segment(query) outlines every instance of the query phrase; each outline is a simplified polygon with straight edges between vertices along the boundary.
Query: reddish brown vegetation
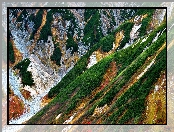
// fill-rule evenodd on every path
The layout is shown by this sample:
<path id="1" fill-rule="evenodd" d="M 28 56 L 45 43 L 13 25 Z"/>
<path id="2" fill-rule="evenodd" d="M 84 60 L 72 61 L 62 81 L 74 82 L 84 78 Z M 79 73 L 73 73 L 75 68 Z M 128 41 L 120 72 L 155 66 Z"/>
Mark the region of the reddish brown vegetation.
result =
<path id="1" fill-rule="evenodd" d="M 48 98 L 48 94 L 46 94 L 42 99 L 41 106 L 44 106 L 49 103 L 52 99 Z"/>
<path id="2" fill-rule="evenodd" d="M 18 96 L 14 95 L 12 95 L 9 100 L 9 120 L 18 118 L 19 117 L 24 113 L 26 109 L 25 108 L 23 102 Z"/>
<path id="3" fill-rule="evenodd" d="M 21 93 L 26 100 L 27 98 L 27 100 L 31 98 L 31 97 L 30 93 L 32 93 L 24 89 L 23 90 L 22 88 Z"/>
<path id="4" fill-rule="evenodd" d="M 110 66 L 107 70 L 103 78 L 103 80 L 100 86 L 100 90 L 101 90 L 108 85 L 108 83 L 112 80 L 115 75 L 116 77 L 117 70 L 116 63 L 115 62 L 111 62 Z"/>

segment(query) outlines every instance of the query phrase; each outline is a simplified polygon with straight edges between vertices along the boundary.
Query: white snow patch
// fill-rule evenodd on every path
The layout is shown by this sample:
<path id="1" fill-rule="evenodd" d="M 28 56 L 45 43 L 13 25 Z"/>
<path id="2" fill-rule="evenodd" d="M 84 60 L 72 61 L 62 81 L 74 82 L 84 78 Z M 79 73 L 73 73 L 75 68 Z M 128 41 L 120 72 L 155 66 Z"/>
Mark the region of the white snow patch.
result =
<path id="1" fill-rule="evenodd" d="M 152 42 L 155 42 L 158 38 L 160 33 L 161 32 L 157 33 L 156 37 L 154 38 Z"/>
<path id="2" fill-rule="evenodd" d="M 125 49 L 131 45 L 129 43 L 125 43 L 127 44 L 122 48 Z"/>
<path id="3" fill-rule="evenodd" d="M 145 39 L 144 37 L 140 44 L 146 41 L 148 37 L 148 35 Z"/>
<path id="4" fill-rule="evenodd" d="M 88 69 L 97 63 L 96 55 L 94 54 L 93 53 L 90 57 L 90 62 L 89 62 L 87 67 Z"/>
<path id="5" fill-rule="evenodd" d="M 21 93 L 19 89 L 22 87 L 21 80 L 22 79 L 18 76 L 15 76 L 14 73 L 15 72 L 11 69 L 9 69 L 9 83 L 11 87 L 11 88 L 15 95 L 17 95 L 25 104 L 26 102 L 26 101 L 22 94 Z"/>
<path id="6" fill-rule="evenodd" d="M 60 117 L 62 113 L 61 113 L 54 119 L 58 120 Z"/>
<path id="7" fill-rule="evenodd" d="M 155 85 L 155 91 L 158 91 L 159 90 L 159 86 L 157 85 Z"/>
<path id="8" fill-rule="evenodd" d="M 141 78 L 147 71 L 152 65 L 155 61 L 156 60 L 152 60 L 152 61 L 144 70 L 139 76 L 138 74 L 137 80 Z"/>
<path id="9" fill-rule="evenodd" d="M 137 32 L 139 28 L 140 28 L 142 24 L 138 25 L 134 24 L 134 25 L 130 33 L 130 39 L 134 39 L 137 38 L 138 34 Z"/>
<path id="10" fill-rule="evenodd" d="M 70 118 L 63 123 L 63 124 L 67 124 L 71 122 L 72 121 L 74 117 L 77 113 L 74 113 Z"/>
<path id="11" fill-rule="evenodd" d="M 147 37 L 143 39 L 142 42 L 145 42 L 147 39 Z"/>
<path id="12" fill-rule="evenodd" d="M 9 70 L 9 80 L 11 87 L 14 92 L 14 94 L 18 96 L 23 101 L 26 108 L 30 107 L 29 108 L 29 111 L 20 116 L 20 118 L 10 120 L 9 124 L 20 124 L 28 120 L 40 110 L 43 106 L 41 105 L 42 101 L 42 98 L 49 92 L 50 88 L 51 88 L 58 83 L 61 79 L 61 77 L 56 73 L 55 73 L 52 75 L 51 75 L 47 72 L 49 72 L 48 68 L 45 67 L 36 56 L 32 55 L 29 58 L 31 62 L 27 70 L 30 71 L 31 71 L 32 75 L 35 85 L 30 87 L 31 86 L 27 86 L 23 87 L 21 83 L 21 78 L 13 74 L 12 70 Z M 31 92 L 31 94 L 32 98 L 30 100 L 26 100 L 21 93 L 19 89 L 20 88 L 21 88 Z"/>
<path id="13" fill-rule="evenodd" d="M 159 24 L 161 24 L 161 23 L 164 19 L 164 17 L 166 13 L 166 9 L 163 9 L 162 13 L 157 16 L 158 18 Z"/>

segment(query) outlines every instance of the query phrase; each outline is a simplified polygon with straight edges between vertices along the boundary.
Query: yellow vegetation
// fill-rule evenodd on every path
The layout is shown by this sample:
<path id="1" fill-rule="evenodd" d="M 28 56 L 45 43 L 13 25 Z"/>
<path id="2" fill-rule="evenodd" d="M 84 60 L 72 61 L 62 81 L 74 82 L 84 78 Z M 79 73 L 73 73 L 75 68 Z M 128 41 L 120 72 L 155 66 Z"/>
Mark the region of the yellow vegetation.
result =
<path id="1" fill-rule="evenodd" d="M 145 124 L 166 124 L 166 87 L 165 89 L 166 83 L 166 79 L 165 72 L 163 72 L 160 77 L 154 85 L 154 86 L 158 86 L 159 88 L 160 89 L 156 91 L 155 89 L 151 91 L 152 92 L 148 95 L 146 100 L 147 104 L 146 110 L 145 113 L 145 117 L 146 117 L 144 121 Z"/>
<path id="2" fill-rule="evenodd" d="M 123 30 L 121 31 L 117 33 L 116 32 L 115 39 L 115 48 L 113 49 L 117 49 L 119 47 L 120 43 L 122 40 L 124 36 L 124 31 Z"/>
<path id="3" fill-rule="evenodd" d="M 102 52 L 99 48 L 96 52 L 95 50 L 93 54 L 97 55 L 96 56 L 97 62 L 98 62 L 103 59 L 103 58 L 107 56 L 107 53 L 102 53 Z"/>
<path id="4" fill-rule="evenodd" d="M 21 61 L 23 57 L 22 58 L 22 53 L 20 53 L 20 52 L 16 47 L 13 40 L 11 39 L 10 41 L 12 44 L 15 58 L 15 63 L 13 64 L 9 63 L 9 66 L 12 67 L 19 63 Z"/>
<path id="5" fill-rule="evenodd" d="M 51 27 L 52 36 L 56 36 L 56 28 L 54 26 L 52 29 Z"/>
<path id="6" fill-rule="evenodd" d="M 46 95 L 42 98 L 41 107 L 43 107 L 49 103 L 52 99 L 48 98 L 48 95 Z"/>
<path id="7" fill-rule="evenodd" d="M 142 14 L 141 21 L 149 15 L 147 14 L 143 15 Z"/>
<path id="8" fill-rule="evenodd" d="M 100 115 L 105 113 L 108 109 L 109 108 L 106 103 L 103 107 L 96 107 L 92 116 L 100 116 Z"/>

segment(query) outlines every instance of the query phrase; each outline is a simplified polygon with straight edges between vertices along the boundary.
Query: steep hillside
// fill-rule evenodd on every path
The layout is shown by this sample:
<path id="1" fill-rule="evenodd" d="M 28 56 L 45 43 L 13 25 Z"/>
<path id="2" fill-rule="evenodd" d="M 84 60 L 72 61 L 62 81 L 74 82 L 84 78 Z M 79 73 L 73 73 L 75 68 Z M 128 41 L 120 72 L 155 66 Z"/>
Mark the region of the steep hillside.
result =
<path id="1" fill-rule="evenodd" d="M 166 75 L 166 19 L 165 10 L 159 9 L 53 9 L 49 10 L 43 9 L 30 10 L 24 9 L 17 14 L 16 19 L 16 23 L 10 23 L 10 34 L 14 40 L 14 44 L 19 52 L 23 54 L 23 59 L 17 65 L 15 61 L 9 61 L 15 63 L 14 67 L 11 63 L 10 70 L 10 85 L 9 90 L 13 93 L 9 96 L 16 95 L 21 99 L 23 105 L 23 110 L 27 109 L 24 115 L 20 115 L 12 118 L 10 115 L 11 123 L 17 123 L 21 122 L 27 124 L 166 124 L 166 111 L 165 107 L 166 101 Z M 21 26 L 20 21 L 27 22 Z M 14 52 L 11 58 L 16 57 Z M 26 32 L 25 36 L 22 32 Z M 13 18 L 11 14 L 10 19 Z"/>
<path id="2" fill-rule="evenodd" d="M 145 113 L 146 103 L 146 98 L 153 89 L 157 87 L 155 83 L 163 72 L 165 73 L 166 67 L 166 36 L 165 23 L 153 31 L 148 35 L 139 40 L 127 48 L 109 54 L 100 61 L 93 66 L 87 70 L 87 58 L 93 53 L 92 49 L 84 56 L 80 59 L 72 70 L 64 77 L 60 83 L 50 90 L 49 97 L 54 97 L 52 101 L 26 123 L 29 124 L 99 124 L 141 124 L 145 122 L 145 116 L 143 116 Z M 156 117 L 160 119 L 160 123 L 159 120 L 147 123 L 160 124 L 166 124 L 166 113 L 165 106 L 159 109 L 164 109 L 164 115 L 157 113 Z M 75 74 L 72 72 L 79 72 L 83 69 L 82 74 Z M 154 39 L 159 32 L 160 34 L 158 40 Z M 108 79 L 106 79 L 109 72 L 113 72 L 114 74 L 110 73 Z M 102 39 L 101 40 L 98 45 L 102 44 Z M 77 67 L 78 71 L 75 70 Z M 165 88 L 162 89 L 166 90 Z"/>

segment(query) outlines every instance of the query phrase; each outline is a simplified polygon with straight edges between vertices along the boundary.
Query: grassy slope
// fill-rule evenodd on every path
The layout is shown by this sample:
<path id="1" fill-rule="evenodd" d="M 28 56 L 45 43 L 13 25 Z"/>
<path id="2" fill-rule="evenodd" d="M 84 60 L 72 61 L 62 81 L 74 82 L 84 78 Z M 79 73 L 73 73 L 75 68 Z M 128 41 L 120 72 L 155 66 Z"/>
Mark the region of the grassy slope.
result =
<path id="1" fill-rule="evenodd" d="M 137 44 L 134 44 L 134 49 L 132 45 L 129 48 L 121 50 L 112 54 L 105 58 L 95 65 L 86 71 L 87 61 L 92 52 L 97 50 L 101 46 L 99 41 L 87 54 L 83 56 L 75 66 L 62 80 L 58 85 L 51 89 L 48 96 L 55 98 L 51 102 L 27 122 L 27 124 L 49 123 L 53 123 L 53 121 L 58 114 L 64 112 L 64 114 L 61 118 L 62 120 L 58 123 L 63 123 L 64 120 L 68 119 L 71 114 L 76 107 L 79 103 L 81 99 L 85 98 L 90 95 L 93 90 L 100 85 L 103 76 L 109 65 L 112 61 L 116 61 L 117 65 L 121 65 L 118 71 L 118 73 L 112 81 L 99 93 L 99 97 L 95 97 L 97 101 L 94 103 L 90 102 L 93 104 L 87 113 L 85 114 L 88 115 L 92 114 L 94 109 L 97 105 L 102 106 L 107 103 L 107 104 L 112 101 L 116 94 L 126 83 L 138 68 L 143 65 L 148 56 L 153 55 L 158 48 L 165 42 L 165 33 L 160 37 L 156 43 L 151 44 L 151 43 L 157 32 L 161 31 L 166 26 L 164 24 L 151 33 L 145 43 L 141 43 L 141 39 Z M 135 117 L 138 118 L 143 110 L 144 106 L 142 105 L 142 109 L 138 110 L 139 114 L 134 114 L 130 117 L 130 113 L 135 112 L 130 109 L 134 106 L 138 107 L 136 106 L 137 102 L 141 104 L 144 100 L 145 95 L 140 99 L 134 99 L 138 97 L 131 97 L 134 94 L 125 92 L 119 99 L 121 101 L 116 101 L 112 106 L 111 112 L 112 116 L 104 121 L 106 119 L 101 119 L 105 122 L 110 123 L 115 123 L 113 117 L 122 113 L 125 107 L 129 110 L 124 115 L 117 123 L 123 123 L 128 120 Z M 159 59 L 155 64 L 150 70 L 153 74 L 150 74 L 152 76 L 154 73 L 157 77 L 158 76 L 157 72 L 165 69 L 161 69 L 160 70 L 161 66 L 156 68 L 161 62 L 165 66 L 164 56 L 161 57 L 164 59 Z M 145 78 L 149 74 L 146 74 L 142 77 L 148 82 L 145 81 L 143 86 L 139 89 L 143 90 L 146 85 L 151 86 L 151 83 L 156 80 L 151 81 Z M 125 102 L 130 98 L 122 99 L 127 93 L 130 97 L 133 101 L 131 103 L 127 103 L 123 106 L 119 106 L 124 102 Z M 136 83 L 130 89 L 137 87 L 143 82 L 143 78 Z M 100 97 L 104 92 L 104 91 L 110 88 L 105 96 L 101 100 Z M 151 48 L 145 52 L 141 53 L 146 46 L 150 46 Z M 116 84 L 113 83 L 120 77 L 124 78 Z M 119 109 L 115 112 L 112 112 L 115 108 Z M 121 29 L 117 29 L 116 33 Z M 149 93 L 145 90 L 145 94 Z M 157 71 L 154 70 L 155 67 Z M 140 93 L 143 91 L 139 91 Z"/>

